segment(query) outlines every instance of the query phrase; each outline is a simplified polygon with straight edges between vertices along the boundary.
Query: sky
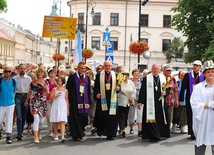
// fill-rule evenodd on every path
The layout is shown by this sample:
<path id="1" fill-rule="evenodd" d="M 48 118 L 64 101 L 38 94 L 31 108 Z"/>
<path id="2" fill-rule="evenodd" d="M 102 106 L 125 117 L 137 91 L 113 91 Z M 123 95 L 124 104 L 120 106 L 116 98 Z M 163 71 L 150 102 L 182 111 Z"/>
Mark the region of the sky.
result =
<path id="1" fill-rule="evenodd" d="M 42 33 L 44 16 L 46 15 L 50 15 L 52 8 L 53 3 L 56 2 L 58 8 L 57 13 L 59 16 L 60 4 L 60 0 L 5 0 L 7 1 L 8 9 L 7 13 L 4 13 L 0 14 L 0 18 L 4 18 L 8 21 L 16 25 L 20 25 L 23 29 L 27 29 L 31 31 L 35 35 L 39 34 L 41 37 Z M 69 8 L 67 5 L 67 1 L 69 0 L 61 0 L 61 16 L 65 17 L 69 17 Z"/>

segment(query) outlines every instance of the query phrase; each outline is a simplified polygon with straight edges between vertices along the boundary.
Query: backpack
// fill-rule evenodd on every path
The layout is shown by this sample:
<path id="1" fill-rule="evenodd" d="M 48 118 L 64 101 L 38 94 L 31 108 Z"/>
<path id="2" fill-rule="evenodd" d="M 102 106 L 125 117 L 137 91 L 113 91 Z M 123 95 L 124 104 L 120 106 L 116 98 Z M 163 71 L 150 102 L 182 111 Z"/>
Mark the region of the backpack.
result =
<path id="1" fill-rule="evenodd" d="M 12 78 L 13 85 L 11 86 L 15 87 L 15 79 Z M 0 79 L 0 92 L 1 90 L 2 77 Z"/>

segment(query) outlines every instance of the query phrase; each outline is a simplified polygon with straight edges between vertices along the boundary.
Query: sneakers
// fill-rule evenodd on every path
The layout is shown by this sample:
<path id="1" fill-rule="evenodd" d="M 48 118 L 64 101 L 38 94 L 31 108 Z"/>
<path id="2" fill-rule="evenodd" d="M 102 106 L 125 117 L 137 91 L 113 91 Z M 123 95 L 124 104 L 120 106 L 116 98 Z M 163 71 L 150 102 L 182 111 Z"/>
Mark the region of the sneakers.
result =
<path id="1" fill-rule="evenodd" d="M 186 134 L 188 132 L 188 128 L 187 125 L 183 125 L 181 128 L 181 133 Z"/>
<path id="2" fill-rule="evenodd" d="M 175 133 L 176 129 L 176 124 L 173 124 L 171 130 L 172 133 Z"/>
<path id="3" fill-rule="evenodd" d="M 93 134 L 97 133 L 97 129 L 96 128 L 92 128 L 91 133 L 91 135 L 95 135 Z"/>
<path id="4" fill-rule="evenodd" d="M 19 135 L 15 138 L 19 141 L 23 139 L 21 138 L 24 137 Z"/>
<path id="5" fill-rule="evenodd" d="M 132 129 L 130 129 L 130 134 L 134 134 L 134 130 Z"/>
<path id="6" fill-rule="evenodd" d="M 48 136 L 51 137 L 53 137 L 53 133 L 51 132 L 49 132 Z"/>
<path id="7" fill-rule="evenodd" d="M 6 143 L 8 144 L 12 144 L 12 142 L 11 137 L 6 137 Z"/>
<path id="8" fill-rule="evenodd" d="M 142 131 L 138 131 L 138 136 L 141 137 L 142 135 Z"/>

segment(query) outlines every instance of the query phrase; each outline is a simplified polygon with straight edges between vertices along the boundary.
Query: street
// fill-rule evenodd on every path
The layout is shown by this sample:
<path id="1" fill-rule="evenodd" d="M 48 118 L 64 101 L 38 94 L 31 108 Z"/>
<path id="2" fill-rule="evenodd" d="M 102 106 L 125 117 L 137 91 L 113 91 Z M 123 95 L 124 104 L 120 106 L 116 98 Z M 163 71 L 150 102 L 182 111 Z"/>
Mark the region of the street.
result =
<path id="1" fill-rule="evenodd" d="M 47 127 L 44 128 L 42 134 L 43 137 L 39 144 L 33 144 L 33 134 L 26 134 L 26 129 L 24 135 L 22 142 L 15 139 L 16 135 L 16 132 L 13 133 L 13 144 L 5 144 L 5 135 L 0 141 L 0 155 L 50 155 L 48 154 L 55 155 L 86 155 L 84 154 L 93 155 L 117 155 L 121 154 L 126 155 L 140 155 L 138 154 L 147 155 L 194 155 L 194 141 L 189 139 L 189 136 L 186 134 L 180 134 L 178 130 L 177 133 L 172 134 L 171 138 L 164 140 L 164 139 L 156 143 L 152 142 L 148 140 L 141 140 L 137 135 L 137 128 L 135 125 L 135 134 L 130 136 L 129 132 L 129 128 L 127 128 L 127 135 L 124 139 L 118 135 L 114 141 L 106 140 L 104 136 L 100 137 L 90 135 L 90 130 L 88 127 L 87 130 L 86 135 L 83 140 L 77 142 L 72 140 L 70 136 L 66 136 L 67 141 L 65 143 L 61 143 L 61 141 L 53 141 L 53 137 L 48 137 Z M 211 146 L 207 147 L 206 155 L 211 155 Z"/>

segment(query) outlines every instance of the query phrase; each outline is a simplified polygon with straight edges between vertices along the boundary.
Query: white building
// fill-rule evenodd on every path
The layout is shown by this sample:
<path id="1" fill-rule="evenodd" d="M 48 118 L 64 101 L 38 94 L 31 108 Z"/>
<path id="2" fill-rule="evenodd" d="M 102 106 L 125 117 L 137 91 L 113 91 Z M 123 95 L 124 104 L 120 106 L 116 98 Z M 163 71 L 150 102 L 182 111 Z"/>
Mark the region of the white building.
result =
<path id="1" fill-rule="evenodd" d="M 81 30 L 84 42 L 84 48 L 86 44 L 88 48 L 96 48 L 96 51 L 94 55 L 90 60 L 100 60 L 101 64 L 105 59 L 105 48 L 102 44 L 103 34 L 107 26 L 111 35 L 110 41 L 114 42 L 114 63 L 126 66 L 130 71 L 138 67 L 138 56 L 131 54 L 130 56 L 129 47 L 130 41 L 138 41 L 139 13 L 139 0 L 89 0 L 88 11 L 88 19 L 86 8 L 87 10 L 86 0 L 71 0 L 66 3 L 70 6 L 71 17 L 77 18 L 78 22 L 77 29 L 79 28 Z M 150 48 L 149 50 L 151 53 L 151 57 L 149 61 L 141 55 L 139 64 L 149 65 L 149 70 L 153 63 L 157 63 L 162 64 L 167 62 L 163 53 L 166 48 L 166 45 L 172 41 L 174 37 L 181 37 L 184 42 L 186 38 L 182 36 L 182 33 L 176 31 L 174 27 L 171 27 L 170 22 L 174 13 L 170 11 L 173 7 L 175 7 L 178 0 L 150 0 L 145 6 L 141 6 L 141 22 L 140 39 L 148 42 Z M 91 18 L 91 12 L 92 8 L 96 13 L 95 17 Z M 87 42 L 85 44 L 86 38 L 86 27 L 88 24 L 87 37 Z M 74 46 L 76 42 L 72 41 L 72 45 Z"/>

